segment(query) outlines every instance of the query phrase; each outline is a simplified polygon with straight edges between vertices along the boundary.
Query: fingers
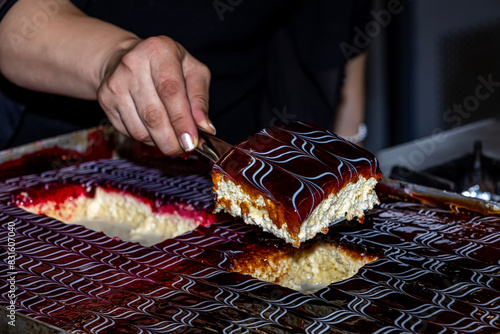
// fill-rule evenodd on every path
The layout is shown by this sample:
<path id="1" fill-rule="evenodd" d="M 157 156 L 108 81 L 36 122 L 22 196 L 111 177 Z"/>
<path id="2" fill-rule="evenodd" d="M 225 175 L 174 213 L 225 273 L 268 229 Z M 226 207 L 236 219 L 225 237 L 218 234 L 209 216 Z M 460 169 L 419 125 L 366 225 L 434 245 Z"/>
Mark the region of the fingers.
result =
<path id="1" fill-rule="evenodd" d="M 210 71 L 205 65 L 192 58 L 187 60 L 188 64 L 184 66 L 184 73 L 186 81 L 186 85 L 187 93 L 190 104 L 193 117 L 197 125 L 202 129 L 209 133 L 215 134 L 216 130 L 213 124 L 208 117 L 208 106 L 210 78 Z M 188 63 L 195 63 L 192 65 Z"/>
<path id="2" fill-rule="evenodd" d="M 110 66 L 111 70 L 99 89 L 98 99 L 113 125 L 120 131 L 136 139 L 149 144 L 153 143 L 159 147 L 162 152 L 168 155 L 173 155 L 194 149 L 198 141 L 197 126 L 211 133 L 216 132 L 208 118 L 208 94 L 210 79 L 210 73 L 207 67 L 193 57 L 181 46 L 169 38 L 163 36 L 150 38 L 137 44 L 120 58 L 118 64 Z"/>
<path id="3" fill-rule="evenodd" d="M 143 126 L 145 131 L 157 147 L 166 155 L 176 155 L 186 151 L 181 145 L 171 124 L 168 113 L 157 92 L 151 76 L 145 76 L 142 81 L 137 87 L 138 89 L 131 92 L 132 97 L 134 101 L 137 118 Z"/>
<path id="4" fill-rule="evenodd" d="M 154 144 L 148 132 L 137 115 L 135 104 L 128 90 L 128 83 L 132 78 L 132 72 L 122 66 L 118 66 L 112 75 L 104 80 L 98 92 L 98 100 L 101 106 L 106 113 L 110 121 L 117 130 L 133 138 L 148 144 Z"/>
<path id="5" fill-rule="evenodd" d="M 158 96 L 165 108 L 170 123 L 173 129 L 181 147 L 186 151 L 192 151 L 197 144 L 197 128 L 191 111 L 191 107 L 188 99 L 184 74 L 182 68 L 182 61 L 185 54 L 185 50 L 172 40 L 169 39 L 165 41 L 170 47 L 161 50 L 157 57 L 151 58 L 151 76 Z"/>

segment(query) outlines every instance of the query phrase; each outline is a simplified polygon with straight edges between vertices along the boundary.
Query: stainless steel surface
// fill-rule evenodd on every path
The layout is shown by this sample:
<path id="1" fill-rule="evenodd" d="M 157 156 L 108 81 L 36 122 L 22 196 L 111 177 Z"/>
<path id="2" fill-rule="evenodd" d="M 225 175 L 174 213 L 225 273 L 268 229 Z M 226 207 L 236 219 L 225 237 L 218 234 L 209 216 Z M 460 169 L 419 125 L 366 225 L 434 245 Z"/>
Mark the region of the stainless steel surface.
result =
<path id="1" fill-rule="evenodd" d="M 393 167 L 397 165 L 405 167 L 411 170 L 421 171 L 434 166 L 437 166 L 472 152 L 473 142 L 480 139 L 483 143 L 483 151 L 484 155 L 494 159 L 500 159 L 500 119 L 489 119 L 460 127 L 447 131 L 443 131 L 436 129 L 434 135 L 403 144 L 392 147 L 379 151 L 376 155 L 380 162 L 381 169 L 385 176 L 389 176 Z"/>
<path id="2" fill-rule="evenodd" d="M 103 136 L 102 140 L 109 140 L 116 130 L 110 126 L 100 126 L 55 137 L 49 138 L 24 145 L 1 151 L 0 152 L 0 164 L 9 161 L 15 160 L 29 154 L 49 148 L 58 147 L 64 149 L 69 149 L 84 153 L 90 144 L 89 139 L 89 135 L 97 130 L 102 130 Z"/>
<path id="3" fill-rule="evenodd" d="M 199 141 L 197 146 L 195 150 L 212 161 L 217 162 L 222 155 L 232 148 L 232 145 L 220 139 L 213 135 L 203 131 L 199 129 L 198 131 L 199 137 Z"/>
<path id="4" fill-rule="evenodd" d="M 487 177 L 489 176 L 485 174 L 482 160 L 482 142 L 477 140 L 474 144 L 474 155 L 473 170 L 470 177 L 471 180 L 465 191 L 462 191 L 461 194 L 468 197 L 479 198 L 486 200 L 492 200 L 496 201 L 500 200 L 500 196 L 495 194 L 496 188 L 493 180 Z"/>
<path id="5" fill-rule="evenodd" d="M 68 332 L 53 326 L 47 324 L 35 319 L 26 316 L 20 313 L 16 312 L 15 315 L 15 320 L 12 320 L 7 316 L 11 314 L 9 311 L 2 307 L 0 307 L 0 333 L 19 334 L 63 334 Z M 16 326 L 13 326 L 8 324 L 11 320 Z"/>
<path id="6" fill-rule="evenodd" d="M 463 210 L 475 212 L 484 215 L 500 215 L 500 203 L 492 201 L 487 201 L 476 198 L 466 197 L 459 194 L 428 187 L 390 179 L 384 178 L 377 186 L 377 188 L 385 188 L 387 193 L 388 188 L 396 196 L 400 199 L 403 200 L 411 198 L 425 204 L 454 211 L 459 211 Z"/>

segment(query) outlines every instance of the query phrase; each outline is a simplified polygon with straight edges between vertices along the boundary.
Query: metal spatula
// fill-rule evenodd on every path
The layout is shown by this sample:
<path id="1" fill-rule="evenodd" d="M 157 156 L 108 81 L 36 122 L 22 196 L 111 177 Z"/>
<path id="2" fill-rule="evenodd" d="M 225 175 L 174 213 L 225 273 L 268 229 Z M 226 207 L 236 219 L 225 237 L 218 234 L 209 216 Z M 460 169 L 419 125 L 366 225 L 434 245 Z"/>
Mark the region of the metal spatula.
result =
<path id="1" fill-rule="evenodd" d="M 197 146 L 195 150 L 212 161 L 217 162 L 221 156 L 233 147 L 232 145 L 220 139 L 215 136 L 204 131 L 198 128 L 199 141 Z"/>

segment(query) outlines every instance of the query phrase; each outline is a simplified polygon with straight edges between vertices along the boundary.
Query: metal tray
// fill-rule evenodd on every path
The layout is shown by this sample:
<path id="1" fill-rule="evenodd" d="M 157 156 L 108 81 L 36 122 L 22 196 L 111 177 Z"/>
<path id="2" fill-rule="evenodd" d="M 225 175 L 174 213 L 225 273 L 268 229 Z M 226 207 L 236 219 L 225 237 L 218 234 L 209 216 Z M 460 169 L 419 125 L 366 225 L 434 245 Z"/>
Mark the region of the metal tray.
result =
<path id="1" fill-rule="evenodd" d="M 489 202 L 477 199 L 469 198 L 453 193 L 384 178 L 378 185 L 378 189 L 397 200 L 420 203 L 457 212 L 473 212 L 483 215 L 500 215 L 500 204 L 495 202 Z M 124 157 L 117 152 L 138 152 L 132 148 L 138 148 L 136 143 L 131 142 L 119 135 L 110 127 L 90 129 L 45 140 L 5 151 L 0 152 L 0 166 L 10 161 L 16 160 L 28 155 L 34 155 L 43 150 L 57 147 L 73 151 L 85 152 L 96 142 L 88 138 L 97 131 L 102 134 L 101 140 L 112 149 L 111 156 L 116 157 Z M 64 333 L 62 330 L 34 319 L 25 316 L 21 314 L 16 314 L 16 327 L 9 327 L 9 333 L 28 333 L 32 332 L 43 333 Z M 0 306 L 0 328 L 5 328 L 6 310 Z M 94 159 L 103 158 L 108 158 L 108 152 L 102 156 L 93 156 Z"/>

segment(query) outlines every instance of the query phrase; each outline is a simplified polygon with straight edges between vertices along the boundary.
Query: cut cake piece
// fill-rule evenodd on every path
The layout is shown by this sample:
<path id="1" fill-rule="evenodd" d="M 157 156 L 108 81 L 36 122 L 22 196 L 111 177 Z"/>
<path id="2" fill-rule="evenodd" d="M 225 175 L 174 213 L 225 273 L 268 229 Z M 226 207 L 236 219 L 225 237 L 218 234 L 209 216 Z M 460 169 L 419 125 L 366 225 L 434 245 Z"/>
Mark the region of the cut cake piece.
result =
<path id="1" fill-rule="evenodd" d="M 145 246 L 151 246 L 201 226 L 210 225 L 219 219 L 213 213 L 213 199 L 210 191 L 211 183 L 208 172 L 212 167 L 209 163 L 193 155 L 184 158 L 171 158 L 165 157 L 163 163 L 158 162 L 158 167 L 147 167 L 124 160 L 99 160 L 44 173 L 40 176 L 34 175 L 24 182 L 27 186 L 13 195 L 13 203 L 26 211 L 51 217 L 69 224 L 80 224 L 92 230 L 104 233 L 108 236 L 126 241 L 137 242 Z"/>
<path id="2" fill-rule="evenodd" d="M 330 224 L 344 219 L 363 218 L 365 210 L 371 209 L 379 201 L 374 189 L 377 182 L 382 177 L 377 160 L 373 154 L 319 127 L 301 122 L 293 122 L 286 125 L 263 130 L 236 146 L 221 157 L 212 169 L 213 191 L 216 202 L 215 212 L 225 211 L 234 216 L 240 216 L 248 224 L 254 224 L 296 246 L 321 232 L 326 233 Z"/>

